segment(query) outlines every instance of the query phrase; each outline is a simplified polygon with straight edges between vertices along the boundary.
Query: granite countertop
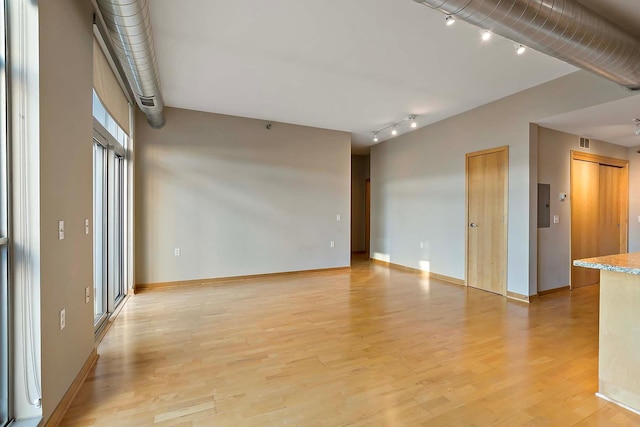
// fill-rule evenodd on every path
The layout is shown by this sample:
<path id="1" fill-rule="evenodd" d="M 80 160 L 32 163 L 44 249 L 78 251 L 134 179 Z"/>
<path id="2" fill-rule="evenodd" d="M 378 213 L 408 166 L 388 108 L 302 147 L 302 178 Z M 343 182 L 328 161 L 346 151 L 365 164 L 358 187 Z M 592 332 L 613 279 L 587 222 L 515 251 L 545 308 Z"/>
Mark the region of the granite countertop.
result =
<path id="1" fill-rule="evenodd" d="M 576 266 L 624 273 L 640 275 L 640 252 L 636 252 L 634 253 L 630 253 L 606 256 L 576 260 L 572 263 Z"/>

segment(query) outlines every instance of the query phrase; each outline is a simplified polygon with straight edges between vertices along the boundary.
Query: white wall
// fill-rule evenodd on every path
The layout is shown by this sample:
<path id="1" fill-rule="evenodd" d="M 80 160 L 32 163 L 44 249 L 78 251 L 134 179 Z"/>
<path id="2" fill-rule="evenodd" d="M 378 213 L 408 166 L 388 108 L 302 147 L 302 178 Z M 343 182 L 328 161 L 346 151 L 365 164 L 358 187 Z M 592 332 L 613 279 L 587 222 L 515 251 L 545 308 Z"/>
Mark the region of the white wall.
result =
<path id="1" fill-rule="evenodd" d="M 465 275 L 465 153 L 506 145 L 510 147 L 509 172 L 508 291 L 528 295 L 535 293 L 535 274 L 531 274 L 530 268 L 535 269 L 535 240 L 530 221 L 536 221 L 534 206 L 530 202 L 531 190 L 530 182 L 536 180 L 537 170 L 530 168 L 530 123 L 540 119 L 629 96 L 621 87 L 584 72 L 578 72 L 511 96 L 374 146 L 371 152 L 372 216 L 372 257 L 415 268 L 421 268 L 462 280 Z M 419 241 L 426 242 L 424 250 L 419 247 Z"/>
<path id="2" fill-rule="evenodd" d="M 640 154 L 637 152 L 640 151 L 640 146 L 636 146 L 628 149 L 629 168 L 629 195 L 629 252 L 640 252 L 640 221 L 637 220 L 640 216 L 640 197 L 637 196 L 640 194 Z"/>
<path id="3" fill-rule="evenodd" d="M 267 131 L 264 121 L 171 108 L 166 108 L 166 126 L 159 130 L 150 129 L 141 113 L 137 115 L 136 143 L 136 283 L 153 283 L 350 266 L 350 191 L 351 173 L 350 133 L 276 123 Z M 181 248 L 181 257 L 174 256 L 174 248 Z M 333 239 L 335 248 L 329 246 Z"/>
<path id="4" fill-rule="evenodd" d="M 622 159 L 628 159 L 628 148 L 591 139 L 589 151 L 579 147 L 579 136 L 539 127 L 538 136 L 538 183 L 550 184 L 551 196 L 550 204 L 551 216 L 551 228 L 538 228 L 538 292 L 568 286 L 570 282 L 571 260 L 571 233 L 570 151 L 575 150 L 610 157 Z M 560 202 L 559 197 L 560 192 L 569 195 L 565 201 Z M 553 224 L 553 215 L 559 215 L 559 224 Z"/>

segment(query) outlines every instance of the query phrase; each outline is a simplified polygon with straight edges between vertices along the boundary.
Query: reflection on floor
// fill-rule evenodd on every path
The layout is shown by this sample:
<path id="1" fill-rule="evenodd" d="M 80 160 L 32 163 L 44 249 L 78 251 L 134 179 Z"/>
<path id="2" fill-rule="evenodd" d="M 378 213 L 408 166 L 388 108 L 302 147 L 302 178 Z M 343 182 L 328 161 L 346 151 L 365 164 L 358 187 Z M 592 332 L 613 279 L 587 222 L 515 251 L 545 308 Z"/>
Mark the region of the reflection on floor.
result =
<path id="1" fill-rule="evenodd" d="M 593 396 L 597 389 L 598 287 L 546 296 L 529 306 L 484 292 L 442 283 L 356 260 L 351 272 L 307 273 L 150 291 L 131 297 L 100 346 L 100 358 L 67 414 L 62 425 L 142 426 L 147 425 L 251 426 L 278 425 L 309 426 L 372 425 L 388 426 L 491 425 L 593 425 L 640 424 L 640 417 Z"/>

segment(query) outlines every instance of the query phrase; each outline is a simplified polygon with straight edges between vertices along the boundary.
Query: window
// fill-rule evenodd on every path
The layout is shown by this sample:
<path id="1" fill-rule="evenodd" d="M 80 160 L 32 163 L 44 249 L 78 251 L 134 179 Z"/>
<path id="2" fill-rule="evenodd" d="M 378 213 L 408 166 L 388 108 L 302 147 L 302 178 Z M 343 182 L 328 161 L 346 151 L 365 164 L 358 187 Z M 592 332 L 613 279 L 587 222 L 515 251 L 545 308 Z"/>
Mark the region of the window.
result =
<path id="1" fill-rule="evenodd" d="M 5 5 L 3 1 L 0 5 L 0 126 L 0 425 L 5 425 L 9 419 L 9 368 L 8 364 L 9 350 L 9 322 L 8 311 L 9 285 L 8 262 L 8 223 L 7 170 L 7 101 L 6 54 L 5 19 Z"/>
<path id="2" fill-rule="evenodd" d="M 126 168 L 125 149 L 128 137 L 124 131 L 109 114 L 94 91 L 93 101 L 94 121 L 94 267 L 94 320 L 97 333 L 108 317 L 113 312 L 126 295 L 125 254 L 125 244 Z"/>
<path id="3" fill-rule="evenodd" d="M 94 244 L 94 323 L 98 328 L 104 319 L 107 311 L 107 297 L 106 293 L 107 289 L 107 270 L 106 266 L 107 262 L 107 249 L 106 226 L 107 164 L 106 148 L 99 143 L 98 140 L 94 139 L 94 148 L 93 152 L 94 168 L 93 190 Z"/>

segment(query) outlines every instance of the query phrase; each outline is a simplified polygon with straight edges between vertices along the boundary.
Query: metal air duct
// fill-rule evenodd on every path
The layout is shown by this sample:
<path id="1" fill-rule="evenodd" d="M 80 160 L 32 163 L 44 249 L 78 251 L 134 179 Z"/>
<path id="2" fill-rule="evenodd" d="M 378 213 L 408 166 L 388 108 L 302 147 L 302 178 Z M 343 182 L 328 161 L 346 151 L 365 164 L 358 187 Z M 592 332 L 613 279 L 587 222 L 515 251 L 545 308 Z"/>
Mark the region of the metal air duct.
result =
<path id="1" fill-rule="evenodd" d="M 640 90 L 640 40 L 615 24 L 574 0 L 413 0 L 422 4 L 489 31 L 576 66 L 592 72 L 632 90 Z"/>
<path id="2" fill-rule="evenodd" d="M 163 111 L 164 104 L 160 88 L 159 75 L 157 68 L 154 46 L 147 0 L 96 0 L 108 30 L 119 61 L 124 71 L 138 105 L 145 114 L 150 125 L 154 128 L 161 128 L 165 122 Z"/>

